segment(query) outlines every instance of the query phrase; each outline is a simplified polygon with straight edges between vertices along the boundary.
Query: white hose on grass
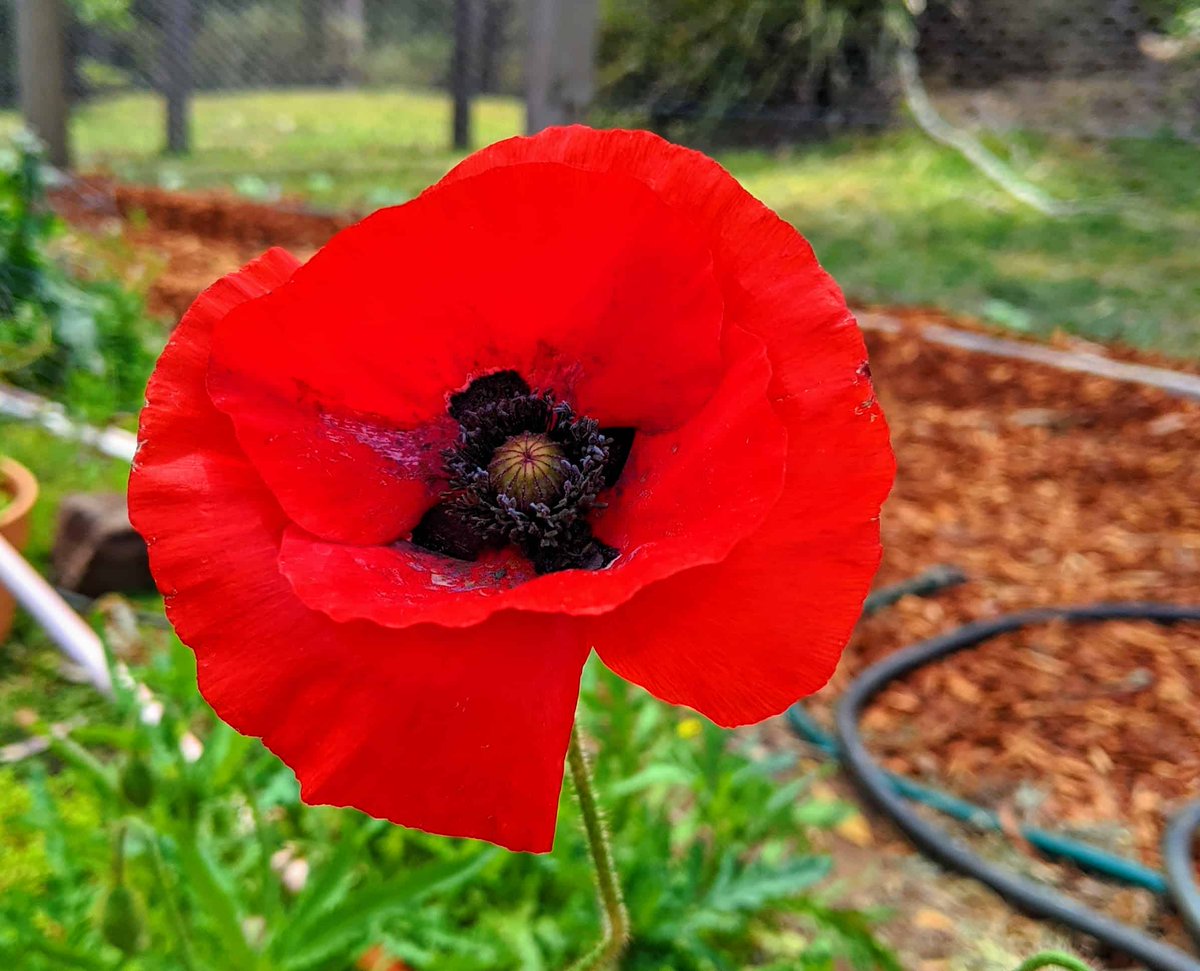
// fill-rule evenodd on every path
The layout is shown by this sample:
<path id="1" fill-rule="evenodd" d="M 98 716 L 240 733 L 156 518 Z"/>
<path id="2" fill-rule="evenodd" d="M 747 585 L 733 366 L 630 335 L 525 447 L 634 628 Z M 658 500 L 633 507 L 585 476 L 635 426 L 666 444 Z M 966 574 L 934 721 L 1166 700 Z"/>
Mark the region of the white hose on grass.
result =
<path id="1" fill-rule="evenodd" d="M 59 438 L 81 442 L 94 448 L 106 456 L 132 462 L 136 449 L 136 436 L 127 430 L 111 427 L 101 429 L 72 421 L 61 405 L 30 393 L 0 384 L 0 415 L 34 423 Z"/>
<path id="2" fill-rule="evenodd" d="M 70 659 L 83 668 L 92 684 L 105 695 L 111 695 L 113 688 L 105 651 L 99 637 L 7 540 L 0 536 L 0 586 L 7 588 L 50 638 Z"/>

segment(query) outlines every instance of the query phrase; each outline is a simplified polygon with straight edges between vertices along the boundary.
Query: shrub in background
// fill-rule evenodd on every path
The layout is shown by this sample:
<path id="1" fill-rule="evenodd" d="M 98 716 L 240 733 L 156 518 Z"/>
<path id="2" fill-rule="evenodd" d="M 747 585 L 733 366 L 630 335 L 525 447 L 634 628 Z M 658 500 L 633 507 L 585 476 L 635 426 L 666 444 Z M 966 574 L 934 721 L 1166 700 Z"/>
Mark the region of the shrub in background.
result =
<path id="1" fill-rule="evenodd" d="M 47 206 L 39 146 L 31 136 L 19 135 L 10 146 L 0 146 L 0 379 L 59 401 L 92 418 L 107 419 L 119 412 L 137 412 L 161 336 L 146 316 L 142 298 L 112 280 L 89 280 L 73 276 L 50 250 L 62 226 Z"/>
<path id="2" fill-rule="evenodd" d="M 909 27 L 909 15 L 901 0 L 808 0 L 786 4 L 776 0 L 605 0 L 600 47 L 600 106 L 666 133 L 729 140 L 755 140 L 806 137 L 840 127 L 881 125 L 891 119 L 893 54 Z"/>

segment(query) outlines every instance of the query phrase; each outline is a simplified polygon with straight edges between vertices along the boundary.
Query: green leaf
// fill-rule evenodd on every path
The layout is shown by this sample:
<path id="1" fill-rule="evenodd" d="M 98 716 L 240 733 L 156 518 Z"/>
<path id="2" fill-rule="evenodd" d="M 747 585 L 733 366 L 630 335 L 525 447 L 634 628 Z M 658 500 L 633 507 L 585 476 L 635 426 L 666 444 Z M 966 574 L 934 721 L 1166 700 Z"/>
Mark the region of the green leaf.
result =
<path id="1" fill-rule="evenodd" d="M 204 752 L 192 768 L 198 777 L 206 777 L 213 792 L 222 792 L 231 786 L 240 773 L 244 772 L 249 753 L 259 742 L 236 732 L 222 722 L 217 722 L 206 738 Z"/>
<path id="2" fill-rule="evenodd" d="M 732 775 L 735 783 L 740 783 L 750 777 L 754 776 L 772 778 L 791 769 L 795 766 L 797 759 L 796 753 L 791 751 L 781 751 L 748 761 Z"/>
<path id="3" fill-rule="evenodd" d="M 793 817 L 796 824 L 821 829 L 829 829 L 841 823 L 856 811 L 852 803 L 833 800 L 812 799 L 797 806 Z"/>
<path id="4" fill-rule="evenodd" d="M 767 801 L 763 809 L 763 815 L 769 818 L 784 809 L 796 804 L 808 787 L 810 781 L 806 778 L 798 778 L 777 787 Z"/>
<path id="5" fill-rule="evenodd" d="M 176 848 L 189 889 L 194 894 L 201 909 L 224 950 L 228 968 L 232 971 L 251 971 L 262 966 L 262 961 L 250 948 L 243 933 L 241 916 L 234 891 L 227 874 L 220 869 L 207 850 L 185 832 L 176 839 Z"/>
<path id="6" fill-rule="evenodd" d="M 458 860 L 430 864 L 411 870 L 372 888 L 350 895 L 342 905 L 319 916 L 285 940 L 293 948 L 288 954 L 272 949 L 284 971 L 305 971 L 338 954 L 365 943 L 373 921 L 391 911 L 414 906 L 432 895 L 447 892 L 470 880 L 501 851 L 493 849 L 481 852 L 464 863 Z"/>
<path id="7" fill-rule="evenodd" d="M 351 836 L 344 834 L 332 856 L 314 868 L 291 909 L 287 926 L 279 930 L 270 947 L 271 953 L 282 954 L 297 946 L 312 921 L 318 916 L 342 903 L 350 892 L 354 877 L 353 869 L 361 854 L 366 837 L 367 827 L 362 827 Z"/>
<path id="8" fill-rule="evenodd" d="M 508 945 L 523 971 L 546 971 L 546 961 L 538 942 L 529 910 L 506 916 L 503 920 L 496 921 L 492 925 L 500 938 Z"/>
<path id="9" fill-rule="evenodd" d="M 88 971 L 114 971 L 115 966 L 83 951 L 43 938 L 28 941 L 27 945 L 30 949 L 54 960 L 56 968 L 79 968 Z"/>
<path id="10" fill-rule="evenodd" d="M 46 784 L 46 774 L 42 766 L 34 764 L 28 781 L 32 811 L 29 817 L 43 832 L 46 857 L 53 873 L 64 881 L 72 881 L 76 870 L 71 864 L 66 844 L 62 819 Z"/>
<path id="11" fill-rule="evenodd" d="M 653 736 L 655 731 L 664 721 L 663 713 L 659 705 L 643 704 L 638 707 L 632 732 L 633 742 L 642 748 Z"/>
<path id="12" fill-rule="evenodd" d="M 101 763 L 85 749 L 70 738 L 51 735 L 46 736 L 49 752 L 85 774 L 105 796 L 116 798 L 118 794 L 118 786 L 115 773 Z"/>
<path id="13" fill-rule="evenodd" d="M 756 861 L 743 868 L 738 868 L 730 853 L 724 857 L 716 880 L 706 897 L 705 906 L 719 912 L 755 913 L 770 904 L 798 896 L 828 876 L 832 868 L 831 858 L 824 856 L 805 856 L 793 858 L 778 866 L 768 867 Z"/>
<path id="14" fill-rule="evenodd" d="M 695 774 L 676 764 L 670 763 L 657 763 L 650 765 L 631 776 L 607 787 L 608 798 L 621 798 L 655 786 L 681 786 L 690 787 L 695 779 Z"/>

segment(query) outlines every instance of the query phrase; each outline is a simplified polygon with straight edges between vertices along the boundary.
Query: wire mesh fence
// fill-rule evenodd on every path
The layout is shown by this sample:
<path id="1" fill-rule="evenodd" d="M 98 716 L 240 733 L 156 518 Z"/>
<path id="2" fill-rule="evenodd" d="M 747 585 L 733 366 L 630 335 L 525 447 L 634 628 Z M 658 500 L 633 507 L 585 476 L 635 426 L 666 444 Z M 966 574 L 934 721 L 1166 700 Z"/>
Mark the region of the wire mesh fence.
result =
<path id="1" fill-rule="evenodd" d="M 912 48 L 933 103 L 957 122 L 1000 131 L 1021 128 L 1098 137 L 1154 135 L 1163 131 L 1194 139 L 1200 131 L 1200 9 L 1188 0 L 907 0 L 718 0 L 607 0 L 600 5 L 593 118 L 650 127 L 693 140 L 751 143 L 812 138 L 841 130 L 889 126 L 903 113 L 896 52 Z M 455 45 L 455 3 L 428 0 L 72 0 L 65 61 L 70 93 L 77 108 L 139 92 L 167 97 L 184 89 L 202 94 L 302 88 L 331 90 L 448 89 Z M 475 93 L 517 96 L 523 92 L 530 21 L 539 11 L 516 0 L 467 0 L 470 87 Z M 14 106 L 17 94 L 16 0 L 0 1 L 0 105 Z M 404 121 L 381 113 L 376 122 L 381 131 Z"/>

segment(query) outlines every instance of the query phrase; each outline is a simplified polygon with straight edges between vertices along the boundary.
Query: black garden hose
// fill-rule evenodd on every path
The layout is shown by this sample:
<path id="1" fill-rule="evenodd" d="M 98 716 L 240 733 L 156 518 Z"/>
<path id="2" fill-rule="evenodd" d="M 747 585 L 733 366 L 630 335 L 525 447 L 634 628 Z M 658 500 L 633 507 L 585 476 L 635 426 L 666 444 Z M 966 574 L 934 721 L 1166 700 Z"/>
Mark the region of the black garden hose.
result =
<path id="1" fill-rule="evenodd" d="M 1168 892 L 1191 936 L 1200 944 L 1200 893 L 1194 875 L 1192 846 L 1200 830 L 1200 799 L 1188 804 L 1172 818 L 1165 832 L 1162 844 L 1162 853 Z"/>
<path id="2" fill-rule="evenodd" d="M 987 885 L 1015 908 L 1039 918 L 1050 920 L 1078 930 L 1137 960 L 1152 971 L 1200 971 L 1200 960 L 1068 899 L 1061 894 L 983 860 L 959 840 L 922 818 L 896 790 L 886 772 L 875 762 L 864 745 L 858 726 L 867 705 L 890 683 L 919 668 L 1009 632 L 1057 620 L 1081 624 L 1120 620 L 1146 620 L 1166 625 L 1184 622 L 1200 622 L 1200 606 L 1181 606 L 1136 602 L 1103 604 L 1082 607 L 1038 609 L 971 624 L 950 633 L 901 650 L 870 666 L 849 685 L 837 709 L 836 724 L 841 760 L 858 786 L 926 855 Z M 1190 874 L 1190 841 L 1200 820 L 1200 810 L 1195 803 L 1175 820 L 1163 848 L 1170 857 L 1168 890 L 1190 929 L 1200 925 L 1196 888 Z"/>

